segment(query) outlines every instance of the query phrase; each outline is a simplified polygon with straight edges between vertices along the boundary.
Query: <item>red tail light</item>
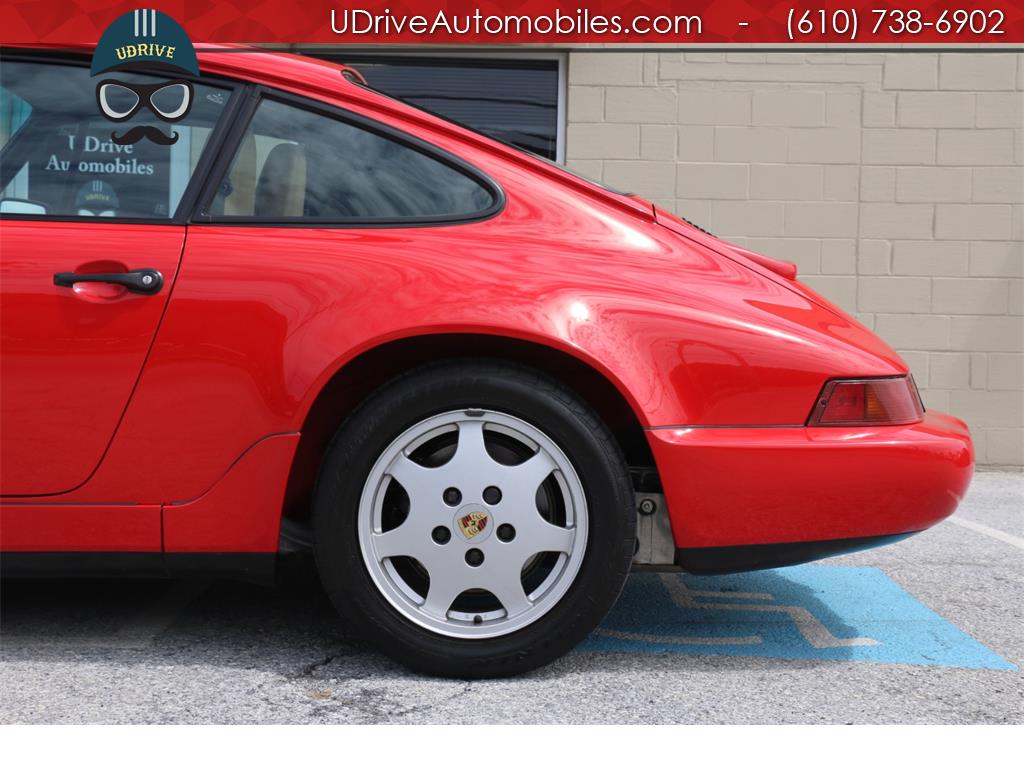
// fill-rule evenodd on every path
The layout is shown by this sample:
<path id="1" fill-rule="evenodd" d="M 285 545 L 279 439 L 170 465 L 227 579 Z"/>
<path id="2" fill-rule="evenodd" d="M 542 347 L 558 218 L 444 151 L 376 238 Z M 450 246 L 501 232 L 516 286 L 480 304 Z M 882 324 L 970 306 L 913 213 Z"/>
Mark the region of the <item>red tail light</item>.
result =
<path id="1" fill-rule="evenodd" d="M 911 375 L 892 378 L 845 380 L 830 381 L 825 385 L 808 422 L 809 426 L 875 425 L 900 425 L 922 421 L 924 410 L 916 386 Z"/>

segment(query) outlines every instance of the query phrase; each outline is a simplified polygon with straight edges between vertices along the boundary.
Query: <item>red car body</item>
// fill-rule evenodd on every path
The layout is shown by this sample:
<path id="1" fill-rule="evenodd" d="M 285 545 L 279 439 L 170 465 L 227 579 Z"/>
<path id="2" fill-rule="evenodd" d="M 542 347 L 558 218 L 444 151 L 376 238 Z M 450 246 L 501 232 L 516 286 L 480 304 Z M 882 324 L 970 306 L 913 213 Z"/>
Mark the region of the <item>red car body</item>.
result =
<path id="1" fill-rule="evenodd" d="M 930 411 L 918 422 L 897 426 L 807 426 L 824 385 L 834 379 L 905 376 L 906 363 L 872 332 L 797 281 L 792 267 L 730 245 L 643 201 L 609 191 L 525 154 L 373 92 L 342 76 L 338 66 L 269 52 L 208 50 L 199 55 L 202 74 L 286 91 L 378 121 L 456 156 L 492 179 L 504 193 L 500 212 L 475 222 L 433 227 L 246 226 L 210 223 L 200 210 L 165 224 L 4 218 L 2 270 L 3 441 L 0 549 L 9 553 L 278 553 L 283 519 L 301 519 L 327 442 L 345 415 L 381 382 L 422 361 L 484 352 L 542 368 L 578 392 L 608 422 L 632 464 L 653 466 L 663 484 L 679 564 L 700 571 L 795 561 L 925 529 L 952 513 L 970 481 L 974 459 L 968 429 L 958 419 Z M 166 285 L 157 296 L 55 287 L 54 272 L 139 269 L 160 269 Z M 784 556 L 766 555 L 765 545 L 787 545 Z"/>

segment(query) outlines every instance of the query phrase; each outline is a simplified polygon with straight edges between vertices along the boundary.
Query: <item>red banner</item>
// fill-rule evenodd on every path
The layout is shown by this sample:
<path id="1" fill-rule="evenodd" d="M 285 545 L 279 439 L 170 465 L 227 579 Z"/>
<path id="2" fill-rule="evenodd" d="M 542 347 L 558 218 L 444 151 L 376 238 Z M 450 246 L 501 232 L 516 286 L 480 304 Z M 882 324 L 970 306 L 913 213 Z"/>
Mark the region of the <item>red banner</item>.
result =
<path id="1" fill-rule="evenodd" d="M 952 0 L 909 2 L 902 0 L 682 0 L 501 0 L 303 0 L 177 0 L 167 1 L 79 0 L 73 3 L 36 0 L 6 0 L 0 9 L 0 39 L 3 45 L 32 44 L 94 44 L 104 30 L 118 15 L 142 7 L 160 9 L 180 22 L 194 42 L 383 44 L 636 43 L 645 45 L 786 43 L 799 44 L 1010 44 L 1024 42 L 1024 3 L 1020 0 Z"/>

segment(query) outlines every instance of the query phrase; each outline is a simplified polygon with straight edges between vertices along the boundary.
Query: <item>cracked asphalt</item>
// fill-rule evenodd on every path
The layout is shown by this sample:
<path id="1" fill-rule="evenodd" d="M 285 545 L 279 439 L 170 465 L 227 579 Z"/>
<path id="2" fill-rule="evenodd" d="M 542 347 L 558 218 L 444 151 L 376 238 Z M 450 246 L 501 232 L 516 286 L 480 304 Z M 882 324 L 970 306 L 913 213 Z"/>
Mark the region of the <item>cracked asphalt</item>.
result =
<path id="1" fill-rule="evenodd" d="M 856 661 L 799 660 L 765 657 L 575 651 L 550 666 L 517 679 L 473 682 L 433 679 L 414 674 L 374 652 L 333 611 L 309 574 L 297 573 L 276 588 L 223 581 L 5 580 L 0 588 L 0 723 L 1019 723 L 1024 721 L 1024 549 L 1024 474 L 979 472 L 957 517 L 905 542 L 827 562 L 877 567 L 919 601 L 1018 669 L 970 669 Z"/>

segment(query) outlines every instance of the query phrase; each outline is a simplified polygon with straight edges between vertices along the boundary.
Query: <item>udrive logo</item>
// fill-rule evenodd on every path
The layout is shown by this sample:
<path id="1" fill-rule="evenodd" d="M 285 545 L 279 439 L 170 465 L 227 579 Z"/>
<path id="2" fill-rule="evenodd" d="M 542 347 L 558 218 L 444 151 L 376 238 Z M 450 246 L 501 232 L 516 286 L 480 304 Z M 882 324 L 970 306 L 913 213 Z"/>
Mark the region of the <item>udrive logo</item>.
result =
<path id="1" fill-rule="evenodd" d="M 110 73 L 135 73 L 159 77 L 159 81 L 143 83 L 108 76 L 96 84 L 96 100 L 101 114 L 113 123 L 128 122 L 145 109 L 159 121 L 170 124 L 184 119 L 192 108 L 193 86 L 190 78 L 199 76 L 198 62 L 193 44 L 181 26 L 167 14 L 153 9 L 138 9 L 119 16 L 103 33 L 94 52 L 90 72 L 93 77 Z M 169 136 L 157 125 L 135 124 L 122 134 L 112 132 L 110 140 L 119 145 L 133 144 L 145 139 L 163 145 L 174 144 L 178 138 L 177 132 L 171 131 Z"/>

